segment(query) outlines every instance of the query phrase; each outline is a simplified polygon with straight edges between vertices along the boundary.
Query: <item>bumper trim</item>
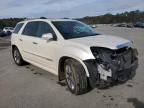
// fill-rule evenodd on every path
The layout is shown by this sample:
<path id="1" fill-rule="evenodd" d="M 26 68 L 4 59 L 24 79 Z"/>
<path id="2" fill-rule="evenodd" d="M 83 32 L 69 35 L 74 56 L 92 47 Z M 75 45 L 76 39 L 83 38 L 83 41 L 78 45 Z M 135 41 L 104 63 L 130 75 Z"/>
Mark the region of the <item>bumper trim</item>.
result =
<path id="1" fill-rule="evenodd" d="M 132 64 L 128 67 L 122 70 L 117 71 L 116 76 L 117 80 L 121 82 L 124 82 L 128 80 L 133 78 L 134 77 L 136 73 L 136 69 L 138 68 L 138 59 L 134 61 L 133 64 Z M 113 75 L 113 77 L 114 77 L 114 76 Z"/>

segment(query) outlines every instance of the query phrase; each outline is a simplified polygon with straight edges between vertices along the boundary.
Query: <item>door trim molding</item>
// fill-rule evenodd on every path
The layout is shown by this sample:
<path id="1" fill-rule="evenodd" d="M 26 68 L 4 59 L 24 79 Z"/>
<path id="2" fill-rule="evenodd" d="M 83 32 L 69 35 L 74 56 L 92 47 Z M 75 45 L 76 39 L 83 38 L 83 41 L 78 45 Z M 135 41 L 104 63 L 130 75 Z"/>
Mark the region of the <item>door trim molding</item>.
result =
<path id="1" fill-rule="evenodd" d="M 33 55 L 44 59 L 52 62 L 53 60 L 49 58 L 38 55 L 33 53 L 22 50 L 26 53 L 28 53 Z"/>

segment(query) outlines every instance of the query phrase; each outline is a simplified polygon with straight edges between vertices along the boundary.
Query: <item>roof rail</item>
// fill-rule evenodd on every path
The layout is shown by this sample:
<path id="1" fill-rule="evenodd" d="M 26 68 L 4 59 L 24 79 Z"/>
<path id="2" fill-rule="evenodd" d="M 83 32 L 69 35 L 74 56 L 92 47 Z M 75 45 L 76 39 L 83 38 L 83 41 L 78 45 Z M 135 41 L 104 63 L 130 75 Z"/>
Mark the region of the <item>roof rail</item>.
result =
<path id="1" fill-rule="evenodd" d="M 30 20 L 41 19 L 48 19 L 45 17 L 42 17 L 38 18 L 27 18 L 23 20 L 25 21 Z"/>
<path id="2" fill-rule="evenodd" d="M 40 19 L 48 19 L 45 17 L 40 17 Z"/>
<path id="3" fill-rule="evenodd" d="M 71 19 L 69 18 L 60 18 L 63 19 Z"/>

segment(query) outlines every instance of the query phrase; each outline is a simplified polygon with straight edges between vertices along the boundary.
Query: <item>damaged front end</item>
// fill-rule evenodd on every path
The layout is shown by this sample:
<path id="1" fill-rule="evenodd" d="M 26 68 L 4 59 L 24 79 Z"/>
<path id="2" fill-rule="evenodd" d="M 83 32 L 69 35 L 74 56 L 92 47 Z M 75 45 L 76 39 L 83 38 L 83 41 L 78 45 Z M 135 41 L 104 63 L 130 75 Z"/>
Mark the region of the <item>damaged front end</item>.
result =
<path id="1" fill-rule="evenodd" d="M 138 54 L 137 50 L 129 47 L 126 47 L 115 50 L 107 49 L 108 48 L 91 47 L 91 50 L 95 58 L 94 60 L 88 60 L 84 61 L 88 69 L 90 75 L 89 80 L 91 86 L 94 87 L 98 85 L 101 88 L 106 87 L 111 84 L 117 82 L 124 82 L 132 78 L 135 74 L 135 70 L 137 69 L 138 65 Z"/>

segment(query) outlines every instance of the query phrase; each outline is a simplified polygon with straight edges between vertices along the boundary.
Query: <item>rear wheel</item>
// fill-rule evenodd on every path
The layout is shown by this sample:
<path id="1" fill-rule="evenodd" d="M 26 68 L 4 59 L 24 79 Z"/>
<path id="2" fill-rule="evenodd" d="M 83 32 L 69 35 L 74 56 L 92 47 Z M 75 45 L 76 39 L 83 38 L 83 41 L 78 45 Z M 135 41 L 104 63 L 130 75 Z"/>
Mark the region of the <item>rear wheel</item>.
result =
<path id="1" fill-rule="evenodd" d="M 71 92 L 77 95 L 84 93 L 88 90 L 87 89 L 88 86 L 86 73 L 82 65 L 77 61 L 73 59 L 67 59 L 64 64 L 64 69 L 65 73 L 66 81 L 68 87 Z"/>
<path id="2" fill-rule="evenodd" d="M 20 53 L 18 49 L 19 48 L 13 48 L 12 55 L 13 53 L 13 58 L 16 64 L 20 66 L 21 66 L 25 63 L 24 62 Z"/>

